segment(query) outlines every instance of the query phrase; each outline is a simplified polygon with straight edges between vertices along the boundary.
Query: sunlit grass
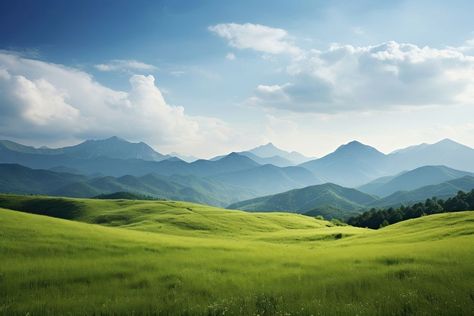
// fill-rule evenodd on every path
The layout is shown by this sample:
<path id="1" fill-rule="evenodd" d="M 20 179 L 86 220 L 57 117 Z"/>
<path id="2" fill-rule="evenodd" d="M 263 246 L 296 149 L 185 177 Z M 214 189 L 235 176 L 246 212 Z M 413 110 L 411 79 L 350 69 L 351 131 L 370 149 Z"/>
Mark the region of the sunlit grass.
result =
<path id="1" fill-rule="evenodd" d="M 466 212 L 435 215 L 404 222 L 375 231 L 347 226 L 334 226 L 329 222 L 291 214 L 251 214 L 183 203 L 73 200 L 66 200 L 82 204 L 81 215 L 74 218 L 84 223 L 0 209 L 0 313 L 5 315 L 20 314 L 40 315 L 89 314 L 194 314 L 285 315 L 371 314 L 386 315 L 436 314 L 470 315 L 474 307 L 474 246 L 474 213 Z M 121 215 L 128 220 L 99 221 L 103 225 L 93 224 L 101 217 Z"/>

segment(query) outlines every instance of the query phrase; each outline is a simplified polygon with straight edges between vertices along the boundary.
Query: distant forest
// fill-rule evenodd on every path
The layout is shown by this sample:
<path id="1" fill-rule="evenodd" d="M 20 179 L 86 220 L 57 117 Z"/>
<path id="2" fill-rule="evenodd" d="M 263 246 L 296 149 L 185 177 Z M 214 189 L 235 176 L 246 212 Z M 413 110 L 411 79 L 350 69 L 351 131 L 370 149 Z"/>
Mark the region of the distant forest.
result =
<path id="1" fill-rule="evenodd" d="M 426 215 L 449 212 L 463 211 L 470 210 L 474 210 L 474 189 L 468 192 L 459 191 L 456 196 L 443 200 L 435 197 L 427 199 L 424 203 L 420 202 L 409 206 L 401 206 L 397 208 L 379 209 L 373 208 L 359 215 L 349 218 L 347 223 L 354 226 L 371 228 L 376 229 L 405 220 L 420 217 Z"/>

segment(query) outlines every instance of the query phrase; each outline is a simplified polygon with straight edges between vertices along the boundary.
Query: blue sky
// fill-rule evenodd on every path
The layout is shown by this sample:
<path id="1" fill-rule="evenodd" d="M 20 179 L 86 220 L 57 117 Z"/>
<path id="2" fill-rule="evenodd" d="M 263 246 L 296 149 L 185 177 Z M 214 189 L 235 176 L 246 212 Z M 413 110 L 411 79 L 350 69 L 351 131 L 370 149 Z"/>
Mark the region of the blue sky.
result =
<path id="1" fill-rule="evenodd" d="M 319 156 L 352 139 L 370 144 L 386 152 L 416 143 L 433 142 L 446 137 L 474 146 L 473 102 L 474 50 L 474 4 L 470 1 L 138 1 L 105 1 L 1 1 L 0 6 L 0 50 L 0 93 L 1 136 L 31 144 L 57 146 L 94 138 L 116 135 L 135 141 L 144 140 L 163 152 L 175 151 L 206 157 L 232 150 L 241 150 L 270 141 L 283 148 Z"/>

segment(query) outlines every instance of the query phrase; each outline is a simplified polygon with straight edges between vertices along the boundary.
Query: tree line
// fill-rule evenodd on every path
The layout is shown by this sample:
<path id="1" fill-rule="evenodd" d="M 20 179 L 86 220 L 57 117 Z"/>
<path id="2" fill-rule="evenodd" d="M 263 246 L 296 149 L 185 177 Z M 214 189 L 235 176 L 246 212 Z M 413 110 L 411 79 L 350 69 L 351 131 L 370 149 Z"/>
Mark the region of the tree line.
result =
<path id="1" fill-rule="evenodd" d="M 468 192 L 459 191 L 456 196 L 449 198 L 445 200 L 434 197 L 432 198 L 428 198 L 425 202 L 421 202 L 408 206 L 403 205 L 397 208 L 379 209 L 373 208 L 359 215 L 349 218 L 347 222 L 352 226 L 365 227 L 376 229 L 405 220 L 431 214 L 461 211 L 474 210 L 474 189 Z"/>

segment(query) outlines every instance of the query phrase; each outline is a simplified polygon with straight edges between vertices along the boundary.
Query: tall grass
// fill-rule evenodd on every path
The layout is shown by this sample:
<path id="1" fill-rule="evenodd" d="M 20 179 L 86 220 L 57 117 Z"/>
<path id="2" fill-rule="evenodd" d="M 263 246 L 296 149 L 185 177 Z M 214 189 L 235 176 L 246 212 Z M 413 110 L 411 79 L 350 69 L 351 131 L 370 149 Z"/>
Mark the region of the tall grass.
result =
<path id="1" fill-rule="evenodd" d="M 121 206 L 106 204 L 88 204 L 89 200 L 79 200 L 83 205 L 81 219 L 84 223 L 0 209 L 0 314 L 7 315 L 128 315 L 132 314 L 167 315 L 424 315 L 471 315 L 474 308 L 474 237 L 474 214 L 469 212 L 434 215 L 404 222 L 376 231 L 343 226 L 334 226 L 327 222 L 290 214 L 250 214 L 179 203 L 166 206 L 160 202 L 127 202 Z M 94 224 L 99 216 L 122 214 L 129 219 Z"/>

